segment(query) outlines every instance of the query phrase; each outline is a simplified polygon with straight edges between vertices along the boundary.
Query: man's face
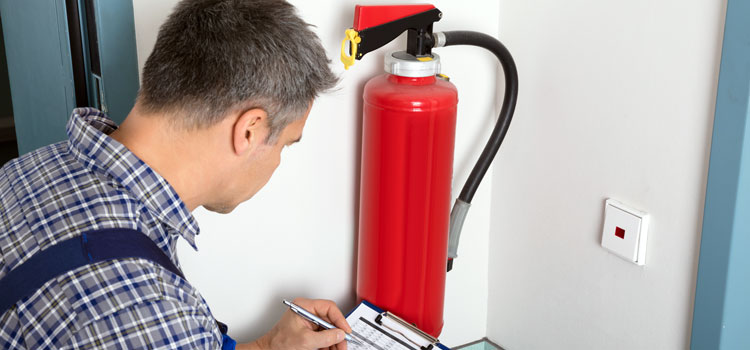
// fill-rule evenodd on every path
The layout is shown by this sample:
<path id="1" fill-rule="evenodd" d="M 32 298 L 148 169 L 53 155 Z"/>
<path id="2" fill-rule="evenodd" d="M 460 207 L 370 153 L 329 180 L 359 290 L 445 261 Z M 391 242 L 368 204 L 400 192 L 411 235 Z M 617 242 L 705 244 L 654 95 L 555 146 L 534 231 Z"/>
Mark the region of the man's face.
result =
<path id="1" fill-rule="evenodd" d="M 229 213 L 239 204 L 249 199 L 259 191 L 269 180 L 280 163 L 281 153 L 284 148 L 299 141 L 309 113 L 309 108 L 304 117 L 287 125 L 277 138 L 275 144 L 269 144 L 264 141 L 241 164 L 238 171 L 230 175 L 222 195 L 218 196 L 216 203 L 203 205 L 208 210 L 221 213 Z M 265 122 L 264 124 L 265 131 L 263 134 L 267 136 L 270 130 Z"/>

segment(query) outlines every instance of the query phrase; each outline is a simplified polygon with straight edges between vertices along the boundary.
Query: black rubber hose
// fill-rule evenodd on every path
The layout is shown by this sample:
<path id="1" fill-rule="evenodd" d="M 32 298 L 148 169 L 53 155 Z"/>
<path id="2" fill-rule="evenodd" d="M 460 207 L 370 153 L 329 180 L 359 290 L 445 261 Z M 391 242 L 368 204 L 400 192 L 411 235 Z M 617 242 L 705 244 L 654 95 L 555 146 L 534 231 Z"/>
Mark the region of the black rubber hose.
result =
<path id="1" fill-rule="evenodd" d="M 459 196 L 460 200 L 470 204 L 477 189 L 494 158 L 508 131 L 517 101 L 518 87 L 518 77 L 515 63 L 510 53 L 504 45 L 494 37 L 479 32 L 467 31 L 444 31 L 445 41 L 444 46 L 467 45 L 482 47 L 490 51 L 497 57 L 501 64 L 505 75 L 505 89 L 503 102 L 499 117 L 490 138 L 467 180 Z"/>

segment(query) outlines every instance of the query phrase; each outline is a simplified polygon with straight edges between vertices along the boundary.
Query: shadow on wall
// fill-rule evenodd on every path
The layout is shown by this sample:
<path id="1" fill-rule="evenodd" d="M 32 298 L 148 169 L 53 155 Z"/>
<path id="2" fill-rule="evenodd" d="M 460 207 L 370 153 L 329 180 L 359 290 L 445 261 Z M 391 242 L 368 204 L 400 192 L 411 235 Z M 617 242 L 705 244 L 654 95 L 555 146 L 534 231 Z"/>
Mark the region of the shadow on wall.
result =
<path id="1" fill-rule="evenodd" d="M 354 141 L 355 148 L 353 160 L 352 164 L 354 168 L 354 174 L 355 178 L 353 192 L 352 203 L 354 223 L 354 242 L 351 268 L 352 280 L 354 283 L 351 294 L 352 299 L 356 304 L 357 268 L 358 264 L 359 224 L 360 197 L 361 161 L 362 136 L 363 110 L 363 100 L 361 97 L 363 94 L 366 82 L 361 82 L 357 88 L 357 102 L 355 105 L 355 109 L 352 114 L 357 116 L 352 133 L 355 139 Z"/>

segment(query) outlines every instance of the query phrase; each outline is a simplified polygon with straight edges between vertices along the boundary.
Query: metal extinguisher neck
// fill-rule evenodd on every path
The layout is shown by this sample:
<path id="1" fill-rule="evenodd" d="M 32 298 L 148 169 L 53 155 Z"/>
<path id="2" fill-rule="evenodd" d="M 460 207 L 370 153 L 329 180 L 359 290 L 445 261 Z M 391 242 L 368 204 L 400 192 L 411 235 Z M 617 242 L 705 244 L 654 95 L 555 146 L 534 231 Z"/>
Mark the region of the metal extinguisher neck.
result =
<path id="1" fill-rule="evenodd" d="M 386 55 L 384 62 L 384 68 L 386 72 L 397 76 L 414 78 L 434 76 L 440 73 L 441 66 L 439 55 L 432 53 L 430 57 L 417 57 L 410 54 L 405 51 L 397 51 Z"/>

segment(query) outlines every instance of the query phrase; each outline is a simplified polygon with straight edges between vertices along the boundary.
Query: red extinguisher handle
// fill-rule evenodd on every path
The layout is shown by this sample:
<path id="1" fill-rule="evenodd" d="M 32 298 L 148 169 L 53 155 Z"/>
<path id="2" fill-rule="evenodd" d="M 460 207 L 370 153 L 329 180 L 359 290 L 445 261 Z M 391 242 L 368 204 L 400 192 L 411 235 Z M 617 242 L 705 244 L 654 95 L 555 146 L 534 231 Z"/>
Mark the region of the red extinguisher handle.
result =
<path id="1" fill-rule="evenodd" d="M 408 31 L 407 44 L 407 53 L 417 57 L 431 56 L 431 50 L 434 46 L 432 34 L 433 23 L 439 21 L 442 17 L 442 12 L 432 5 L 426 4 L 422 5 L 368 6 L 357 5 L 355 9 L 355 16 L 353 28 L 347 29 L 345 33 L 346 37 L 342 43 L 341 59 L 347 69 L 353 64 L 355 60 L 360 60 L 364 55 L 381 47 L 395 39 L 405 31 Z"/>

